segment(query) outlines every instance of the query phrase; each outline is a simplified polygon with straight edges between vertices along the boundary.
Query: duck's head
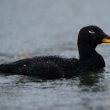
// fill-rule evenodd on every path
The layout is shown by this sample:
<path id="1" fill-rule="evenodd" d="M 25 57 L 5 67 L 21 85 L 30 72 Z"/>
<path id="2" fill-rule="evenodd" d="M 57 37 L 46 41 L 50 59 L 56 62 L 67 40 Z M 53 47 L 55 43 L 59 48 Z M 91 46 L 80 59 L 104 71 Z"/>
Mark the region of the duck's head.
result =
<path id="1" fill-rule="evenodd" d="M 78 38 L 78 43 L 79 55 L 81 60 L 89 59 L 95 55 L 96 55 L 96 53 L 95 49 L 98 44 L 105 43 L 110 43 L 110 37 L 106 34 L 103 32 L 103 30 L 96 26 L 92 26 L 94 25 L 90 26 L 87 26 L 82 28 L 79 33 Z"/>
<path id="2" fill-rule="evenodd" d="M 110 37 L 106 34 L 104 33 L 102 29 L 96 26 L 92 26 L 94 25 L 90 26 L 87 26 L 82 28 L 79 33 L 78 40 L 78 47 L 79 45 L 83 46 L 87 46 L 95 48 L 98 44 L 105 43 L 110 43 Z"/>

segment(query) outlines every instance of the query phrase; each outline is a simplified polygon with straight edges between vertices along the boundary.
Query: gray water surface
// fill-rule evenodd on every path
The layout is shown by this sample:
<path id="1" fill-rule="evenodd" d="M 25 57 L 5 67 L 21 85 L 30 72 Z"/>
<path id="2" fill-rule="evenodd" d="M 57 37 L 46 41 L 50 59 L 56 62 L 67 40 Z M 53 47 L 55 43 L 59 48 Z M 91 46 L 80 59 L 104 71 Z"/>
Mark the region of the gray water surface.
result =
<path id="1" fill-rule="evenodd" d="M 87 25 L 92 25 L 94 24 L 101 27 L 106 33 L 110 35 L 110 0 L 49 0 L 0 0 L 0 63 L 10 62 L 15 61 L 20 59 L 20 54 L 25 53 L 30 57 L 41 55 L 58 55 L 69 58 L 72 57 L 78 58 L 77 42 L 77 38 L 78 34 L 80 28 Z M 51 81 L 43 81 L 25 76 L 13 75 L 8 76 L 0 75 L 0 110 L 110 110 L 110 44 L 105 44 L 98 46 L 97 51 L 104 57 L 106 64 L 105 70 L 96 71 L 89 73 L 85 73 L 88 75 L 82 75 L 78 77 L 70 79 L 63 79 Z"/>

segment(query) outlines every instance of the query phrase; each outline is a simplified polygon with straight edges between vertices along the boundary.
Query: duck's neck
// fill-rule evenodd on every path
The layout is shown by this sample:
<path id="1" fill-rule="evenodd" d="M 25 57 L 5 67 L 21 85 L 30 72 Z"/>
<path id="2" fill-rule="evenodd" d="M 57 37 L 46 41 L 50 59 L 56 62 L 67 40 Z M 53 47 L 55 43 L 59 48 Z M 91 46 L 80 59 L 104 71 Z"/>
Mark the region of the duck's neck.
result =
<path id="1" fill-rule="evenodd" d="M 90 45 L 84 45 L 86 46 L 82 45 L 78 45 L 79 52 L 79 56 L 81 61 L 89 59 L 92 57 L 93 57 L 98 54 L 95 50 L 95 48 L 88 46 Z"/>
<path id="2" fill-rule="evenodd" d="M 80 63 L 81 61 L 83 65 L 84 63 L 86 67 L 92 68 L 96 69 L 101 68 L 105 66 L 105 62 L 103 58 L 100 54 L 96 52 L 95 47 L 94 48 L 88 45 L 89 46 L 85 45 L 87 46 L 83 46 L 79 45 L 81 46 L 78 45 L 79 51 Z"/>

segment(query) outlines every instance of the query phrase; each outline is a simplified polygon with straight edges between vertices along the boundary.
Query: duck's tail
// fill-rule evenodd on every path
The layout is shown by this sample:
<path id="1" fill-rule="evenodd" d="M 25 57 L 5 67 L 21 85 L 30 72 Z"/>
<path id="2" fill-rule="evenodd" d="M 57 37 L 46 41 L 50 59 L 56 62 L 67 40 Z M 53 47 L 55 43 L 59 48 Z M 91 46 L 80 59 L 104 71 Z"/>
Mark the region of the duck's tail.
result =
<path id="1" fill-rule="evenodd" d="M 7 74 L 12 73 L 13 69 L 12 65 L 8 64 L 1 64 L 0 67 L 0 73 L 9 73 Z"/>

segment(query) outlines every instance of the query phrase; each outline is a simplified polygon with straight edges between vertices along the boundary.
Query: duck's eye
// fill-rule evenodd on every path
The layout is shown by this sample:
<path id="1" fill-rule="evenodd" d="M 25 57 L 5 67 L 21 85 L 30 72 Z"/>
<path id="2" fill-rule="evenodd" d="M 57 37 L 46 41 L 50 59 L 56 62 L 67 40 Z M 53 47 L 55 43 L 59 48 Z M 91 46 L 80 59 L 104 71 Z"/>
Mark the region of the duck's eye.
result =
<path id="1" fill-rule="evenodd" d="M 91 34 L 95 34 L 96 33 L 92 30 L 87 31 Z"/>

